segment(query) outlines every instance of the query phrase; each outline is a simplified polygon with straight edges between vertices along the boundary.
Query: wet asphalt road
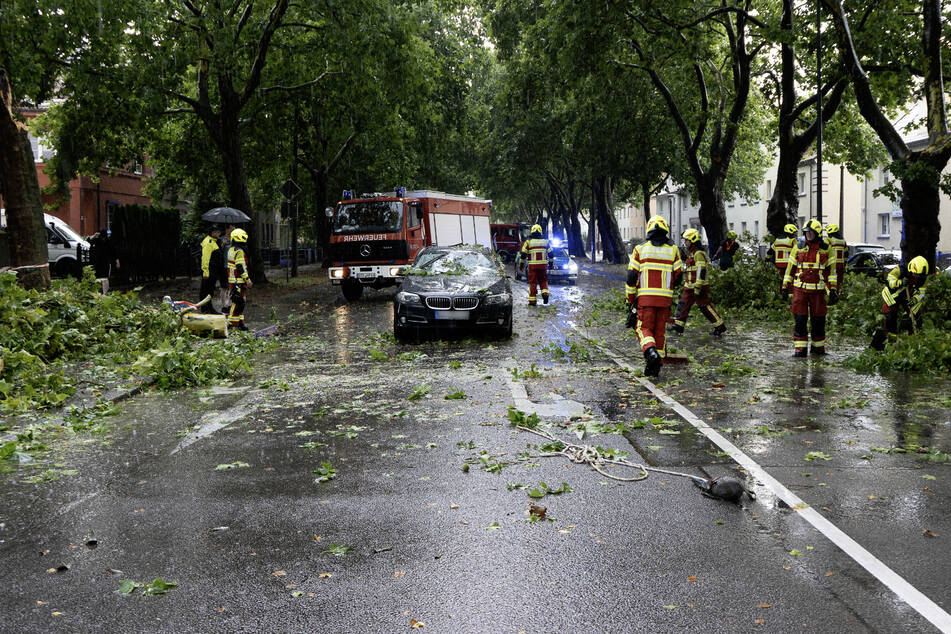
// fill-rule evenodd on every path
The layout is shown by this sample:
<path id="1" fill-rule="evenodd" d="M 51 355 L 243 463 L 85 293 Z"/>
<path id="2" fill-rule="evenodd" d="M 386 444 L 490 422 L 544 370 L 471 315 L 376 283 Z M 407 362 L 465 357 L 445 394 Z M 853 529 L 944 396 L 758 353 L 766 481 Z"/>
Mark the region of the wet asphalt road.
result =
<path id="1" fill-rule="evenodd" d="M 61 460 L 78 474 L 38 486 L 8 473 L 0 483 L 1 631 L 195 631 L 394 632 L 418 628 L 439 632 L 670 631 L 934 632 L 930 624 L 756 481 L 746 480 L 758 497 L 739 506 L 703 498 L 685 478 L 654 473 L 644 482 L 620 483 L 562 458 L 538 457 L 541 438 L 509 426 L 508 409 L 520 397 L 553 413 L 554 433 L 564 439 L 629 452 L 629 461 L 702 476 L 739 475 L 736 465 L 599 351 L 596 342 L 641 365 L 634 341 L 597 302 L 620 283 L 605 275 L 583 275 L 578 287 L 555 287 L 553 305 L 527 308 L 525 284 L 516 282 L 516 337 L 509 341 L 452 336 L 399 346 L 391 339 L 392 289 L 372 293 L 349 305 L 326 283 L 296 294 L 276 311 L 285 321 L 278 347 L 259 361 L 254 376 L 220 388 L 140 396 L 124 404 L 113 435 L 68 452 Z M 691 356 L 691 364 L 666 367 L 659 383 L 668 393 L 727 436 L 766 470 L 943 608 L 951 609 L 946 570 L 951 536 L 948 464 L 938 460 L 951 449 L 951 403 L 934 400 L 948 389 L 915 379 L 856 375 L 837 363 L 850 349 L 844 342 L 824 361 L 789 359 L 790 342 L 754 325 L 715 341 L 694 315 L 687 334 L 671 343 Z M 120 578 L 148 581 L 156 576 L 179 583 L 163 597 L 117 594 Z M 625 434 L 576 434 L 591 421 L 629 425 Z M 535 500 L 526 495 L 543 481 L 554 491 L 566 482 L 572 491 Z M 529 503 L 545 507 L 546 519 L 530 523 Z M 335 479 L 316 483 L 323 462 L 335 469 Z M 928 453 L 896 453 L 894 447 L 928 447 Z M 264 323 L 269 311 L 260 306 L 251 316 Z M 585 412 L 570 421 L 573 406 Z"/>

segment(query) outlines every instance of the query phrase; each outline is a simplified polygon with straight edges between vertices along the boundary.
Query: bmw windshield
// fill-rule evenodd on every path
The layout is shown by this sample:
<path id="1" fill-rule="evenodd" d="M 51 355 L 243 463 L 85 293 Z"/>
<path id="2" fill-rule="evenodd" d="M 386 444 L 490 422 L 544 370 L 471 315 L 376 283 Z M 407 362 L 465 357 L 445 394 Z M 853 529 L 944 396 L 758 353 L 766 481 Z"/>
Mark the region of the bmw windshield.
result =
<path id="1" fill-rule="evenodd" d="M 402 224 L 402 203 L 398 201 L 361 201 L 363 202 L 344 203 L 339 205 L 334 218 L 333 233 L 337 235 L 371 233 L 391 233 L 400 231 Z"/>
<path id="2" fill-rule="evenodd" d="M 483 276 L 499 276 L 499 270 L 494 261 L 483 253 L 465 250 L 448 250 L 446 251 L 430 251 L 421 253 L 411 268 L 407 271 L 407 275 L 462 275 L 478 277 Z"/>

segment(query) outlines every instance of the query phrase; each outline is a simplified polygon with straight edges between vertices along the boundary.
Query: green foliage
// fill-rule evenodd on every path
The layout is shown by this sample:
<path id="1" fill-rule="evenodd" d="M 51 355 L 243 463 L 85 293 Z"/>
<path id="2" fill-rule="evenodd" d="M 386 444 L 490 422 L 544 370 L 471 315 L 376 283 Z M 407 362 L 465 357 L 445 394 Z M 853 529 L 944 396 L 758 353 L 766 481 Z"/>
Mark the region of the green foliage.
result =
<path id="1" fill-rule="evenodd" d="M 528 497 L 535 499 L 539 499 L 544 497 L 547 495 L 560 495 L 566 493 L 570 493 L 573 489 L 564 481 L 559 488 L 555 489 L 550 488 L 548 484 L 540 480 L 539 487 L 530 489 L 527 493 Z"/>
<path id="2" fill-rule="evenodd" d="M 735 258 L 733 267 L 725 271 L 710 266 L 710 293 L 716 307 L 742 309 L 745 315 L 754 319 L 765 319 L 778 320 L 788 318 L 788 305 L 782 301 L 779 292 L 781 277 L 774 265 L 763 260 L 751 258 L 740 250 Z"/>
<path id="3" fill-rule="evenodd" d="M 154 376 L 159 387 L 166 389 L 206 384 L 235 376 L 250 369 L 252 355 L 264 346 L 248 334 L 235 332 L 228 340 L 200 340 L 181 328 L 175 315 L 166 308 L 145 306 L 134 292 L 101 295 L 91 271 L 87 269 L 82 280 L 67 279 L 55 282 L 49 291 L 25 290 L 16 284 L 16 275 L 8 273 L 0 274 L 0 351 L 5 367 L 0 383 L 0 411 L 19 411 L 61 405 L 74 391 L 74 380 L 70 374 L 70 366 L 89 361 L 108 368 Z"/>
<path id="4" fill-rule="evenodd" d="M 337 472 L 330 461 L 323 461 L 319 467 L 312 472 L 319 476 L 315 479 L 315 483 L 324 483 L 334 479 L 337 477 Z"/>
<path id="5" fill-rule="evenodd" d="M 121 580 L 117 591 L 122 594 L 130 594 L 138 588 L 143 588 L 143 595 L 161 595 L 178 586 L 177 582 L 167 581 L 158 577 L 149 582 L 139 582 L 132 579 L 123 579 Z"/>
<path id="6" fill-rule="evenodd" d="M 520 426 L 535 430 L 539 425 L 542 422 L 536 413 L 528 414 L 520 410 L 518 410 L 513 406 L 508 406 L 508 419 L 513 426 Z"/>

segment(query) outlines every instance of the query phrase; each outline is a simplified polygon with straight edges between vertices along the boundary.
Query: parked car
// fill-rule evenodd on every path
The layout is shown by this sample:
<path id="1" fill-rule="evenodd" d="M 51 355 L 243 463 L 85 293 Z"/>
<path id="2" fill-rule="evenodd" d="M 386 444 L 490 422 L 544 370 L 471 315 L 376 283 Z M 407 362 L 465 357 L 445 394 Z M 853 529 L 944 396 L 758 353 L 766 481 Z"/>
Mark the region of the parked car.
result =
<path id="1" fill-rule="evenodd" d="M 857 253 L 846 260 L 846 271 L 874 276 L 879 278 L 883 278 L 894 268 L 900 264 L 901 258 L 901 251 L 866 251 Z"/>
<path id="2" fill-rule="evenodd" d="M 548 278 L 550 283 L 563 282 L 573 286 L 577 283 L 579 267 L 573 256 L 571 256 L 567 249 L 563 247 L 553 247 L 552 252 L 553 267 L 548 271 Z M 516 257 L 515 264 L 515 280 L 527 279 L 527 271 L 521 271 L 521 260 L 522 256 L 520 252 Z"/>
<path id="3" fill-rule="evenodd" d="M 48 251 L 48 261 L 51 275 L 64 277 L 68 275 L 79 275 L 80 269 L 77 258 L 77 247 L 81 245 L 85 249 L 90 249 L 90 244 L 80 236 L 65 222 L 59 218 L 50 214 L 44 213 L 44 223 L 47 235 Z M 0 230 L 6 230 L 6 215 L 4 209 L 0 209 Z"/>
<path id="4" fill-rule="evenodd" d="M 394 298 L 394 336 L 402 342 L 424 329 L 447 328 L 472 328 L 491 331 L 505 338 L 511 337 L 513 327 L 511 286 L 503 266 L 490 248 L 475 245 L 429 246 L 419 252 L 410 267 L 404 269 L 400 289 Z"/>
<path id="5" fill-rule="evenodd" d="M 879 244 L 857 243 L 852 244 L 848 244 L 847 259 L 858 253 L 865 252 L 880 252 L 885 251 L 885 247 Z"/>

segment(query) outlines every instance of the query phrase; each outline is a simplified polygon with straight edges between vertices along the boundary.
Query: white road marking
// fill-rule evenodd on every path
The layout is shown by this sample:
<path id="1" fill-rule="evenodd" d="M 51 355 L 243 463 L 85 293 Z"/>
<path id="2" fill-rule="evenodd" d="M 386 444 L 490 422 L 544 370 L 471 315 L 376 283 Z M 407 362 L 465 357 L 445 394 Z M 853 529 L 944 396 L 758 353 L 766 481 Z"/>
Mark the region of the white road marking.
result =
<path id="1" fill-rule="evenodd" d="M 576 401 L 565 399 L 557 395 L 553 395 L 555 403 L 536 403 L 529 399 L 524 385 L 516 382 L 511 377 L 506 377 L 516 409 L 529 414 L 533 413 L 543 417 L 550 417 L 561 416 L 568 417 L 584 414 L 584 405 Z"/>
<path id="2" fill-rule="evenodd" d="M 200 420 L 200 427 L 190 432 L 169 455 L 173 455 L 179 451 L 227 426 L 232 422 L 241 418 L 254 410 L 254 396 L 258 390 L 252 390 L 235 405 L 225 410 L 213 412 L 203 415 Z"/>
<path id="3" fill-rule="evenodd" d="M 848 535 L 811 507 L 767 472 L 756 462 L 714 429 L 647 379 L 634 376 L 636 380 L 737 462 L 834 544 L 892 591 L 903 601 L 943 632 L 951 632 L 951 615 L 864 548 Z M 635 368 L 611 351 L 592 339 L 573 323 L 569 322 L 575 330 L 598 348 L 617 365 L 633 373 Z"/>

